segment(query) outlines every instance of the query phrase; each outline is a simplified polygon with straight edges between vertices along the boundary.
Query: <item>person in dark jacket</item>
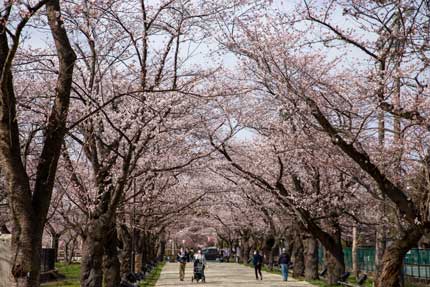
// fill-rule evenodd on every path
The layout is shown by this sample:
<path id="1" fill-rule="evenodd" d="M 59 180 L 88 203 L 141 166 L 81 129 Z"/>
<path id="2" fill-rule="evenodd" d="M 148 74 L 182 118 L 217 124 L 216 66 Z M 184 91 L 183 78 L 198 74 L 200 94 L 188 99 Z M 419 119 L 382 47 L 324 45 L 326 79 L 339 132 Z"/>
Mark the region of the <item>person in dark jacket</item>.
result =
<path id="1" fill-rule="evenodd" d="M 180 265 L 179 272 L 180 281 L 184 281 L 186 263 L 189 262 L 189 257 L 188 253 L 183 249 L 185 248 L 181 248 L 179 253 L 177 255 L 177 262 L 179 262 L 179 267 Z"/>
<path id="2" fill-rule="evenodd" d="M 283 277 L 283 281 L 287 281 L 288 279 L 288 267 L 290 263 L 290 257 L 288 253 L 287 255 L 285 248 L 283 248 L 282 251 L 282 253 L 279 258 L 279 262 L 278 262 L 281 267 L 282 277 Z"/>
<path id="3" fill-rule="evenodd" d="M 259 279 L 258 275 L 259 275 L 261 280 L 263 280 L 261 270 L 263 262 L 263 257 L 258 253 L 260 252 L 256 251 L 254 253 L 253 259 L 253 263 L 255 271 L 255 275 L 257 280 Z"/>

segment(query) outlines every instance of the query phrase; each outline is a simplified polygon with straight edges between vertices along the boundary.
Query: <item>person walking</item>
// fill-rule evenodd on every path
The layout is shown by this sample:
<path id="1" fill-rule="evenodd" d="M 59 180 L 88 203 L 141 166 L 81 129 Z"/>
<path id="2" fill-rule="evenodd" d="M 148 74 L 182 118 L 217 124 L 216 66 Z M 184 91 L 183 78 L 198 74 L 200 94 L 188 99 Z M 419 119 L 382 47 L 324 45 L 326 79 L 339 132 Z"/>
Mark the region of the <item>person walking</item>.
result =
<path id="1" fill-rule="evenodd" d="M 190 262 L 194 260 L 194 257 L 195 253 L 193 248 L 191 248 L 189 252 L 189 256 Z"/>
<path id="2" fill-rule="evenodd" d="M 258 280 L 260 275 L 260 280 L 263 280 L 262 275 L 261 269 L 262 267 L 263 261 L 263 257 L 259 254 L 258 250 L 254 252 L 253 261 L 252 259 L 255 271 L 256 280 Z"/>
<path id="3" fill-rule="evenodd" d="M 229 262 L 230 256 L 230 249 L 228 248 L 226 248 L 224 254 L 225 258 L 225 262 Z"/>
<path id="4" fill-rule="evenodd" d="M 187 263 L 189 263 L 192 259 L 192 257 L 190 255 L 190 251 L 187 247 L 185 250 L 185 252 L 187 255 Z"/>
<path id="5" fill-rule="evenodd" d="M 197 253 L 194 256 L 194 262 L 196 263 L 200 262 L 203 266 L 203 270 L 202 270 L 204 274 L 204 271 L 206 267 L 206 260 L 205 256 L 202 252 L 201 249 L 198 249 Z"/>
<path id="6" fill-rule="evenodd" d="M 193 277 L 198 280 L 196 281 L 198 282 L 201 278 L 205 283 L 205 278 L 206 260 L 205 256 L 202 252 L 200 248 L 194 256 L 194 269 L 196 273 L 196 268 L 199 266 L 201 266 L 201 270 L 200 274 L 198 278 Z"/>
<path id="7" fill-rule="evenodd" d="M 177 260 L 179 263 L 179 273 L 180 281 L 184 281 L 186 264 L 189 260 L 187 252 L 183 249 L 185 248 L 181 248 L 180 251 L 177 256 Z"/>
<path id="8" fill-rule="evenodd" d="M 283 281 L 287 281 L 288 279 L 288 267 L 290 263 L 290 257 L 285 248 L 284 249 L 283 247 L 282 252 L 279 258 L 279 262 L 278 262 L 281 267 L 282 277 L 283 277 Z"/>

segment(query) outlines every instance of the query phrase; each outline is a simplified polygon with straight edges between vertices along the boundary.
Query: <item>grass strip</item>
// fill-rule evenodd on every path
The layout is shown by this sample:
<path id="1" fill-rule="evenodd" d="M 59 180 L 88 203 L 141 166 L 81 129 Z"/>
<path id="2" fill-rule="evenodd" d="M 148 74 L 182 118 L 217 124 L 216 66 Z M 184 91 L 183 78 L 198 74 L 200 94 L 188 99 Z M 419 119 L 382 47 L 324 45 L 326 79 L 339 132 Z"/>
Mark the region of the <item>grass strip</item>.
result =
<path id="1" fill-rule="evenodd" d="M 45 287 L 80 287 L 80 268 L 81 268 L 79 263 L 68 264 L 62 263 L 56 263 L 56 269 L 57 267 L 59 273 L 65 275 L 67 279 L 57 281 L 53 281 L 41 284 L 41 286 Z"/>
<path id="2" fill-rule="evenodd" d="M 40 286 L 47 287 L 80 287 L 80 269 L 81 267 L 79 263 L 74 263 L 69 265 L 62 263 L 57 263 L 56 267 L 61 275 L 62 274 L 66 276 L 65 280 L 54 281 L 42 284 Z M 158 264 L 145 280 L 140 283 L 140 287 L 154 287 L 159 278 L 162 270 L 166 262 L 161 262 L 163 263 Z"/>
<path id="3" fill-rule="evenodd" d="M 163 268 L 165 264 L 165 262 L 162 262 L 158 264 L 157 265 L 154 269 L 144 281 L 140 283 L 140 287 L 154 287 L 157 282 L 161 274 Z"/>

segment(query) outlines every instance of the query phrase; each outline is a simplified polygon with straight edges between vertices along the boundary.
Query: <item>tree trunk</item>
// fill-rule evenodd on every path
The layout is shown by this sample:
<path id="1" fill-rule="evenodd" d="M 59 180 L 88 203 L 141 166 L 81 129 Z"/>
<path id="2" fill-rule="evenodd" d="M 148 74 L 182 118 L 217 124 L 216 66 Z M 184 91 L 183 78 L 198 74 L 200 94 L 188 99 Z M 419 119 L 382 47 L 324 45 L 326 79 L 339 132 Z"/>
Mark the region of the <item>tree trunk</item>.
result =
<path id="1" fill-rule="evenodd" d="M 111 225 L 106 238 L 104 249 L 103 265 L 104 279 L 104 287 L 115 287 L 119 286 L 121 278 L 120 271 L 120 263 L 118 257 L 118 252 L 117 248 L 118 246 L 117 233 L 116 231 L 115 220 Z"/>
<path id="2" fill-rule="evenodd" d="M 109 222 L 108 218 L 102 217 L 97 218 L 90 221 L 89 225 L 89 229 L 86 237 L 83 244 L 81 268 L 81 279 L 80 279 L 82 287 L 101 287 L 103 275 L 102 268 L 104 249 L 105 240 L 105 236 L 109 230 L 107 221 Z"/>
<path id="3" fill-rule="evenodd" d="M 250 253 L 249 244 L 249 239 L 247 238 L 241 240 L 241 259 L 244 264 L 248 263 L 249 259 L 249 251 Z"/>
<path id="4" fill-rule="evenodd" d="M 325 248 L 325 253 L 326 265 L 328 273 L 327 278 L 328 284 L 336 284 L 340 277 L 345 271 L 344 255 L 343 250 L 341 235 L 341 228 L 338 222 L 338 218 L 333 218 L 330 223 L 330 227 L 332 231 L 329 237 L 325 236 L 320 238 L 320 242 Z"/>
<path id="5" fill-rule="evenodd" d="M 357 279 L 359 275 L 359 274 L 358 257 L 358 229 L 356 225 L 355 226 L 354 224 L 352 234 L 353 232 L 352 253 L 352 266 L 353 274 Z"/>
<path id="6" fill-rule="evenodd" d="M 68 262 L 69 252 L 69 247 L 70 241 L 64 241 L 64 260 L 66 264 L 70 264 L 69 260 Z"/>
<path id="7" fill-rule="evenodd" d="M 404 257 L 408 251 L 412 248 L 417 245 L 423 234 L 423 231 L 419 229 L 414 226 L 408 230 L 406 232 L 403 237 L 395 241 L 388 247 L 387 247 L 383 257 L 381 274 L 377 281 L 377 286 L 390 287 L 400 287 L 401 285 L 400 278 L 403 266 L 403 261 Z"/>
<path id="8" fill-rule="evenodd" d="M 294 246 L 295 243 L 293 239 L 291 238 L 293 237 L 291 237 L 287 239 L 288 243 L 286 247 L 287 251 L 287 253 L 291 255 L 293 254 Z"/>
<path id="9" fill-rule="evenodd" d="M 139 251 L 141 255 L 141 263 L 143 267 L 147 264 L 149 263 L 150 259 L 149 260 L 150 254 L 150 240 L 149 236 L 150 236 L 148 232 L 143 231 L 140 235 L 141 244 L 138 245 L 140 245 L 140 249 Z"/>
<path id="10" fill-rule="evenodd" d="M 378 227 L 376 231 L 375 254 L 375 277 L 378 278 L 381 276 L 383 259 L 386 247 L 386 231 L 385 224 L 380 224 L 382 225 Z"/>
<path id="11" fill-rule="evenodd" d="M 276 257 L 279 253 L 279 241 L 276 241 L 272 248 L 270 252 L 269 263 L 270 261 L 270 270 L 274 269 L 273 268 L 274 263 L 275 259 L 275 255 Z"/>
<path id="12" fill-rule="evenodd" d="M 165 256 L 165 252 L 167 243 L 166 239 L 164 237 L 160 239 L 160 242 L 159 247 L 157 251 L 157 259 L 158 261 L 162 261 L 163 260 Z"/>
<path id="13" fill-rule="evenodd" d="M 305 266 L 305 280 L 314 280 L 318 279 L 319 276 L 318 271 L 318 241 L 313 237 L 309 235 L 308 235 L 303 239 L 303 243 L 305 252 L 304 262 Z"/>
<path id="14" fill-rule="evenodd" d="M 123 277 L 127 274 L 132 271 L 132 238 L 130 233 L 125 225 L 121 225 L 120 229 L 119 230 L 119 235 L 121 246 L 121 250 L 119 255 L 120 263 L 120 267 L 121 277 Z"/>
<path id="15" fill-rule="evenodd" d="M 58 262 L 58 254 L 59 246 L 60 234 L 54 233 L 50 235 L 52 236 L 51 241 L 51 248 L 55 249 L 54 250 L 54 254 L 55 262 Z"/>
<path id="16" fill-rule="evenodd" d="M 64 248 L 65 260 L 66 264 L 71 264 L 74 256 L 76 245 L 77 239 L 75 238 L 71 238 L 73 239 L 69 239 L 66 243 L 65 241 Z"/>
<path id="17" fill-rule="evenodd" d="M 296 278 L 304 276 L 305 271 L 304 254 L 304 250 L 303 243 L 301 238 L 302 237 L 297 235 L 294 242 L 293 255 L 292 253 L 293 261 L 293 277 Z"/>
<path id="18" fill-rule="evenodd" d="M 143 271 L 142 264 L 143 259 L 142 258 L 142 254 L 138 252 L 136 252 L 135 255 L 135 264 L 134 268 L 135 272 L 139 272 Z"/>
<path id="19" fill-rule="evenodd" d="M 35 228 L 31 221 L 24 216 L 20 216 L 19 223 L 15 223 L 12 239 L 12 248 L 15 259 L 14 264 L 12 267 L 12 274 L 18 287 L 38 287 L 39 285 L 41 258 L 40 259 L 42 240 L 42 233 L 39 228 Z"/>
<path id="20" fill-rule="evenodd" d="M 293 270 L 293 277 L 297 278 L 300 277 L 304 276 L 305 269 L 304 256 L 304 248 L 303 243 L 302 236 L 304 232 L 304 226 L 297 222 L 296 221 L 293 225 L 292 230 L 292 237 L 291 241 L 293 242 L 293 246 L 291 256 L 292 254 Z"/>
<path id="21" fill-rule="evenodd" d="M 327 284 L 332 285 L 337 285 L 337 282 L 342 274 L 345 272 L 345 267 L 344 263 L 343 258 L 338 258 L 338 257 L 331 254 L 331 252 L 325 252 L 325 259 L 327 270 Z M 343 253 L 342 251 L 342 255 L 343 257 Z"/>
<path id="22" fill-rule="evenodd" d="M 14 92 L 13 77 L 9 60 L 13 60 L 15 52 L 9 49 L 7 33 L 0 33 L 0 69 L 2 73 L 0 77 L 0 155 L 2 163 L 2 167 L 8 183 L 8 200 L 13 218 L 14 232 L 12 241 L 13 259 L 12 274 L 18 287 L 39 287 L 40 268 L 41 262 L 40 258 L 42 237 L 47 214 L 49 209 L 58 161 L 65 132 L 65 128 L 69 106 L 73 71 L 76 57 L 70 45 L 60 14 L 60 5 L 59 0 L 50 0 L 45 3 L 49 25 L 54 41 L 59 62 L 59 69 L 55 92 L 55 99 L 44 132 L 44 137 L 35 176 L 33 191 L 30 187 L 30 182 L 21 157 L 18 121 L 16 115 L 16 100 Z M 14 41 L 20 41 L 18 34 Z M 38 11 L 32 11 L 32 15 Z"/>
<path id="23" fill-rule="evenodd" d="M 273 261 L 272 250 L 275 245 L 276 245 L 276 241 L 274 237 L 275 236 L 269 235 L 264 241 L 264 246 L 263 251 L 264 257 L 266 260 L 265 264 L 269 265 L 269 266 L 271 269 L 273 265 Z"/>
<path id="24" fill-rule="evenodd" d="M 376 229 L 375 255 L 375 278 L 379 278 L 381 273 L 382 259 L 385 251 L 386 241 L 385 242 L 386 235 L 385 224 L 383 223 Z M 378 124 L 378 145 L 382 153 L 385 146 L 385 112 L 381 109 L 379 109 L 377 114 Z M 385 97 L 385 79 L 386 75 L 385 70 L 385 58 L 384 61 L 379 62 L 379 68 L 380 72 L 378 85 L 377 94 L 379 101 Z M 380 210 L 382 213 L 382 217 L 386 217 L 385 206 L 385 194 L 382 194 L 383 201 L 379 204 Z M 377 280 L 374 286 L 378 286 Z"/>

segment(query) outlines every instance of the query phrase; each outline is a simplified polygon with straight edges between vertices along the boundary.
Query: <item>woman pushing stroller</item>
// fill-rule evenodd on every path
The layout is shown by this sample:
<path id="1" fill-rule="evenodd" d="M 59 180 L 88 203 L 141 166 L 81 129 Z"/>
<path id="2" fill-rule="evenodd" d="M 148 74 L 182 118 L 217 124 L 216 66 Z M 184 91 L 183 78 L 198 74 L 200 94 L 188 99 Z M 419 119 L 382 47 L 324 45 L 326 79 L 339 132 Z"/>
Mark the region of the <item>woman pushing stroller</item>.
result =
<path id="1" fill-rule="evenodd" d="M 197 253 L 194 256 L 194 270 L 192 280 L 193 283 L 194 279 L 198 282 L 201 280 L 204 282 L 205 282 L 205 276 L 204 272 L 206 265 L 206 260 L 204 254 L 203 255 L 201 249 L 199 249 Z"/>

